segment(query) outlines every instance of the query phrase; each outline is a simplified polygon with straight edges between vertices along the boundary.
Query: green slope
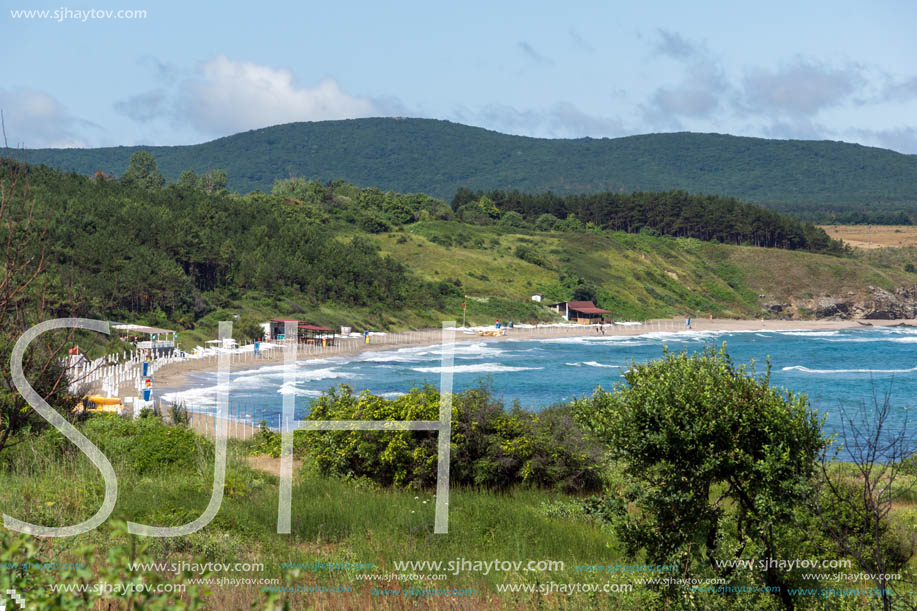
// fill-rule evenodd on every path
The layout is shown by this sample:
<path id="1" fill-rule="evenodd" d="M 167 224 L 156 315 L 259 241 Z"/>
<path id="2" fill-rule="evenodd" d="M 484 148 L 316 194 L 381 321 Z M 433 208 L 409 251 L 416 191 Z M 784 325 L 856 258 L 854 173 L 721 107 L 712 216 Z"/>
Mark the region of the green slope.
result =
<path id="1" fill-rule="evenodd" d="M 496 297 L 504 303 L 525 303 L 534 292 L 544 293 L 546 302 L 570 299 L 569 278 L 580 278 L 597 290 L 597 304 L 612 310 L 618 320 L 673 316 L 689 312 L 699 316 L 755 318 L 762 314 L 761 303 L 827 296 L 842 298 L 850 291 L 858 292 L 871 284 L 887 289 L 917 284 L 917 274 L 890 267 L 870 265 L 858 259 L 776 249 L 729 245 L 695 240 L 618 232 L 576 233 L 513 232 L 494 227 L 474 227 L 454 222 L 437 221 L 413 224 L 402 233 L 382 234 L 376 237 L 383 252 L 412 267 L 420 277 L 429 280 L 459 279 L 469 298 L 469 311 L 478 322 L 499 311 L 485 305 Z M 543 260 L 539 266 L 513 256 L 520 244 L 533 248 Z M 451 236 L 464 246 L 443 246 L 443 236 Z"/>
<path id="2" fill-rule="evenodd" d="M 610 139 L 549 140 L 508 135 L 440 120 L 378 118 L 277 125 L 191 146 L 26 150 L 27 161 L 85 174 L 101 170 L 121 176 L 133 151 L 151 150 L 167 178 L 174 181 L 183 170 L 193 167 L 198 172 L 221 168 L 229 173 L 231 188 L 242 193 L 255 189 L 268 191 L 275 180 L 292 174 L 407 192 L 423 192 L 449 199 L 459 187 L 562 193 L 683 189 L 690 192 L 728 195 L 821 219 L 826 212 L 917 211 L 917 157 L 842 142 L 777 140 L 694 133 L 653 134 Z"/>

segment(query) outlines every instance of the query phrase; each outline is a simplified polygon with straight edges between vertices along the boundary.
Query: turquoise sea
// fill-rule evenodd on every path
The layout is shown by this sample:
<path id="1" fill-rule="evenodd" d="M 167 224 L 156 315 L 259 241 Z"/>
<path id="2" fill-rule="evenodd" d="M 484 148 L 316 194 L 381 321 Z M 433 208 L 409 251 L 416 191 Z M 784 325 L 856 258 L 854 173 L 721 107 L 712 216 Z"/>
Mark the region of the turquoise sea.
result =
<path id="1" fill-rule="evenodd" d="M 525 408 L 533 411 L 589 393 L 599 384 L 608 390 L 622 380 L 621 374 L 630 363 L 660 358 L 664 346 L 674 351 L 696 351 L 726 342 L 729 353 L 740 364 L 754 360 L 757 371 L 763 374 L 767 357 L 771 360 L 771 384 L 807 394 L 813 406 L 826 417 L 825 430 L 830 433 L 839 431 L 841 409 L 855 410 L 890 391 L 892 409 L 891 428 L 903 428 L 908 410 L 917 405 L 917 327 L 876 327 L 850 330 L 652 333 L 640 336 L 600 336 L 534 340 L 464 341 L 458 335 L 453 369 L 455 391 L 466 389 L 486 379 L 507 404 L 517 401 Z M 297 362 L 295 384 L 285 384 L 282 364 L 240 371 L 231 375 L 230 404 L 235 418 L 278 424 L 284 393 L 296 395 L 297 418 L 307 415 L 311 400 L 335 384 L 347 384 L 356 390 L 366 389 L 386 397 L 395 397 L 414 386 L 440 383 L 441 349 L 435 346 L 366 353 L 358 356 L 319 359 Z M 214 411 L 216 374 L 198 374 L 192 377 L 197 389 L 163 395 L 164 400 L 181 401 L 195 410 Z"/>

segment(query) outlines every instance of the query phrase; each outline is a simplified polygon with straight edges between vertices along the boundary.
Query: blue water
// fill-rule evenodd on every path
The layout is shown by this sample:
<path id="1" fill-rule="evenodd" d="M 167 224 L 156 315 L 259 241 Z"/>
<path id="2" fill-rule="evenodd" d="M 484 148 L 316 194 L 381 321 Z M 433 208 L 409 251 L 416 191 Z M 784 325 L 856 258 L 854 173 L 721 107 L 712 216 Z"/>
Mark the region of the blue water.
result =
<path id="1" fill-rule="evenodd" d="M 902 428 L 907 410 L 917 405 L 917 327 L 897 327 L 825 331 L 705 332 L 655 333 L 642 336 L 604 336 L 537 340 L 463 341 L 461 334 L 455 347 L 454 387 L 457 392 L 475 385 L 485 377 L 508 405 L 515 400 L 532 411 L 591 392 L 596 385 L 611 389 L 631 361 L 641 362 L 661 357 L 663 349 L 698 351 L 706 345 L 719 346 L 724 340 L 733 359 L 740 364 L 755 361 L 758 373 L 763 373 L 767 356 L 772 366 L 771 384 L 807 394 L 814 408 L 827 416 L 824 428 L 829 433 L 839 431 L 841 409 L 854 410 L 864 403 L 871 406 L 875 394 L 881 398 L 891 388 L 892 416 L 888 425 Z M 297 362 L 295 387 L 285 386 L 282 364 L 231 374 L 230 402 L 239 418 L 277 422 L 285 392 L 296 394 L 297 418 L 306 416 L 311 400 L 335 384 L 348 384 L 357 391 L 365 389 L 386 397 L 396 397 L 412 387 L 427 384 L 439 385 L 441 368 L 439 345 L 368 353 L 357 356 Z M 199 374 L 191 378 L 199 388 L 163 397 L 200 409 L 214 409 L 216 374 Z"/>

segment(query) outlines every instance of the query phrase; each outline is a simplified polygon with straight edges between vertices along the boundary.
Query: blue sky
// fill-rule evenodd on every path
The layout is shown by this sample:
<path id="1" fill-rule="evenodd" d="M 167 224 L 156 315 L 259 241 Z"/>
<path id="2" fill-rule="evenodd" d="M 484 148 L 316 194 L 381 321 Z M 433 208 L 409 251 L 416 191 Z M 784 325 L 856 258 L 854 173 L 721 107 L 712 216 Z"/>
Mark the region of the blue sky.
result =
<path id="1" fill-rule="evenodd" d="M 445 119 L 508 133 L 542 137 L 612 137 L 651 132 L 696 131 L 767 137 L 844 140 L 917 154 L 917 36 L 917 4 L 902 2 L 770 2 L 739 8 L 731 2 L 579 3 L 516 2 L 272 3 L 265 6 L 236 2 L 203 6 L 190 2 L 135 0 L 57 1 L 7 0 L 0 18 L 4 55 L 0 94 L 10 145 L 33 147 L 194 143 L 278 123 L 373 116 L 409 116 Z M 69 10 L 67 18 L 13 18 L 12 10 Z M 116 19 L 76 15 L 88 11 L 146 11 L 146 18 Z"/>

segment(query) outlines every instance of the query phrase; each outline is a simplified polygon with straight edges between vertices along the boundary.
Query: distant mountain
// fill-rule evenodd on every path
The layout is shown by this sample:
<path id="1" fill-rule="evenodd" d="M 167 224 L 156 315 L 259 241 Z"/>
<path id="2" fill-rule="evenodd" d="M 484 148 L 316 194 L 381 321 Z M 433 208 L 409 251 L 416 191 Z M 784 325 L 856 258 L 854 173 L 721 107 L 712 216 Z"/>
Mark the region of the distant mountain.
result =
<path id="1" fill-rule="evenodd" d="M 288 124 L 249 131 L 198 145 L 125 147 L 89 149 L 38 149 L 25 151 L 28 161 L 89 175 L 99 170 L 121 176 L 133 152 L 144 149 L 154 154 L 165 177 L 174 181 L 183 170 L 226 169 L 231 189 L 241 192 L 257 189 L 269 191 L 275 179 L 296 175 L 325 180 L 341 179 L 362 186 L 372 186 L 404 192 L 423 192 L 449 200 L 460 186 L 478 190 L 554 191 L 561 194 L 606 191 L 624 192 L 680 189 L 691 192 L 727 195 L 809 217 L 839 212 L 894 211 L 917 212 L 917 157 L 860 145 L 829 141 L 773 140 L 715 134 L 683 133 L 652 134 L 612 139 L 543 139 L 515 136 L 440 120 L 379 118 Z"/>

